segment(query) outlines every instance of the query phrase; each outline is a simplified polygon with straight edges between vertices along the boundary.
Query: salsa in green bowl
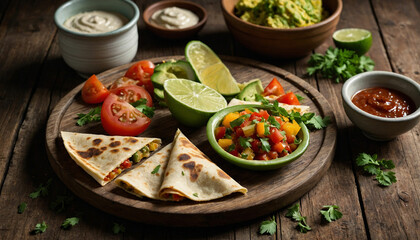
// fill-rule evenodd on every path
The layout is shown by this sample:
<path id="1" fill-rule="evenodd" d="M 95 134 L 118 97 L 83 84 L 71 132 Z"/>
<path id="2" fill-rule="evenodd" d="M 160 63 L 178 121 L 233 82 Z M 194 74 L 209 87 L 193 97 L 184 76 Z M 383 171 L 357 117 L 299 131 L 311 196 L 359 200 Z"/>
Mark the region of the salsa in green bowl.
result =
<path id="1" fill-rule="evenodd" d="M 309 132 L 306 126 L 302 123 L 297 123 L 288 119 L 275 111 L 270 106 L 252 105 L 238 105 L 225 108 L 213 115 L 209 120 L 207 124 L 207 136 L 211 146 L 220 156 L 231 163 L 243 168 L 254 170 L 270 170 L 279 168 L 292 162 L 301 156 L 306 150 L 309 144 Z"/>

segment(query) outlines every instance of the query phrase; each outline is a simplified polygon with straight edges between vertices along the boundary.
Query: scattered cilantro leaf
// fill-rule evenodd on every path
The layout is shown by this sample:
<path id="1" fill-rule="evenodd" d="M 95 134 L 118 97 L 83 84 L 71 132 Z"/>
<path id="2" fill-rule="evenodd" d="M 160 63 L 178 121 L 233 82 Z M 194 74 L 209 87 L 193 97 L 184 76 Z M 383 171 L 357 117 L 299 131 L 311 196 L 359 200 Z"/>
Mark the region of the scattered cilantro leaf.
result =
<path id="1" fill-rule="evenodd" d="M 269 144 L 268 138 L 260 138 L 261 144 L 261 149 L 266 152 L 269 152 L 271 149 L 270 142 Z"/>
<path id="2" fill-rule="evenodd" d="M 101 111 L 101 106 L 99 106 L 92 109 L 86 114 L 81 113 L 77 114 L 78 118 L 76 124 L 80 126 L 83 126 L 89 123 L 101 121 L 100 115 Z"/>
<path id="3" fill-rule="evenodd" d="M 38 196 L 43 196 L 43 197 L 48 195 L 48 191 L 52 181 L 52 178 L 50 178 L 46 183 L 40 184 L 38 188 L 33 192 L 29 194 L 29 198 L 30 197 L 33 199 L 40 197 Z"/>
<path id="4" fill-rule="evenodd" d="M 158 165 L 157 165 L 151 173 L 152 174 L 154 174 L 158 173 L 159 170 L 161 166 L 160 164 Z"/>
<path id="5" fill-rule="evenodd" d="M 21 214 L 24 212 L 27 206 L 28 205 L 24 202 L 22 202 L 18 207 L 18 213 Z"/>
<path id="6" fill-rule="evenodd" d="M 373 60 L 366 56 L 358 56 L 354 51 L 342 49 L 335 48 L 329 47 L 326 51 L 324 55 L 318 53 L 312 54 L 310 59 L 308 63 L 309 65 L 307 71 L 309 75 L 313 75 L 319 73 L 326 78 L 333 79 L 337 82 L 344 81 L 353 76 L 360 73 L 373 70 L 375 64 Z"/>
<path id="7" fill-rule="evenodd" d="M 270 115 L 268 118 L 268 120 L 267 120 L 272 126 L 278 128 L 276 129 L 280 129 L 281 125 L 280 124 L 274 117 Z"/>
<path id="8" fill-rule="evenodd" d="M 74 199 L 73 195 L 58 195 L 55 200 L 53 200 L 50 204 L 50 208 L 58 213 L 59 213 L 65 210 L 66 208 Z"/>
<path id="9" fill-rule="evenodd" d="M 233 128 L 241 125 L 245 120 L 246 119 L 247 119 L 252 115 L 250 114 L 245 114 L 241 116 L 234 120 L 230 122 L 230 126 Z"/>
<path id="10" fill-rule="evenodd" d="M 119 224 L 114 222 L 112 230 L 114 234 L 124 233 L 125 231 L 126 230 L 124 225 L 123 224 Z"/>
<path id="11" fill-rule="evenodd" d="M 42 223 L 37 223 L 35 227 L 32 231 L 33 234 L 44 233 L 46 230 L 48 226 L 46 224 L 44 220 Z"/>
<path id="12" fill-rule="evenodd" d="M 144 114 L 149 118 L 152 118 L 154 116 L 154 112 L 155 108 L 154 107 L 150 107 L 146 105 L 147 101 L 147 99 L 142 98 L 138 100 L 135 102 L 130 104 L 133 106 L 138 110 Z"/>
<path id="13" fill-rule="evenodd" d="M 344 215 L 339 211 L 339 207 L 335 205 L 324 205 L 320 211 L 320 213 L 325 217 L 323 218 L 329 222 L 331 222 L 339 219 Z"/>
<path id="14" fill-rule="evenodd" d="M 356 160 L 356 164 L 361 167 L 363 167 L 363 170 L 371 174 L 372 175 L 376 175 L 375 179 L 377 180 L 380 185 L 385 186 L 389 186 L 393 183 L 397 182 L 397 180 L 395 176 L 395 173 L 391 171 L 384 171 L 381 169 L 391 169 L 395 168 L 395 166 L 392 160 L 387 160 L 383 159 L 381 160 L 377 160 L 378 157 L 377 154 L 370 155 L 365 153 L 361 153 L 357 156 Z"/>
<path id="15" fill-rule="evenodd" d="M 232 145 L 228 146 L 229 147 L 225 150 L 228 152 L 230 152 L 234 150 L 235 148 L 235 144 L 230 144 Z"/>
<path id="16" fill-rule="evenodd" d="M 274 216 L 271 216 L 273 217 L 269 220 L 266 220 L 262 222 L 261 223 L 259 231 L 260 234 L 266 234 L 272 235 L 276 233 L 277 227 L 276 221 Z"/>
<path id="17" fill-rule="evenodd" d="M 77 217 L 71 217 L 73 218 L 68 218 L 63 222 L 61 226 L 63 229 L 67 229 L 78 224 L 80 219 Z"/>
<path id="18" fill-rule="evenodd" d="M 306 217 L 302 216 L 300 213 L 299 207 L 299 203 L 296 203 L 296 204 L 289 208 L 288 211 L 285 216 L 289 218 L 291 218 L 295 221 L 299 223 L 298 224 L 296 227 L 300 232 L 305 233 L 311 230 L 311 228 L 306 222 Z"/>
<path id="19" fill-rule="evenodd" d="M 239 140 L 240 145 L 243 149 L 250 148 L 251 148 L 251 143 L 249 142 L 253 139 L 249 138 L 240 137 Z"/>
<path id="20" fill-rule="evenodd" d="M 313 117 L 306 121 L 304 121 L 304 123 L 310 130 L 321 129 L 327 127 L 327 125 L 331 122 L 329 117 L 327 116 L 324 118 L 323 118 L 320 116 L 313 116 Z"/>

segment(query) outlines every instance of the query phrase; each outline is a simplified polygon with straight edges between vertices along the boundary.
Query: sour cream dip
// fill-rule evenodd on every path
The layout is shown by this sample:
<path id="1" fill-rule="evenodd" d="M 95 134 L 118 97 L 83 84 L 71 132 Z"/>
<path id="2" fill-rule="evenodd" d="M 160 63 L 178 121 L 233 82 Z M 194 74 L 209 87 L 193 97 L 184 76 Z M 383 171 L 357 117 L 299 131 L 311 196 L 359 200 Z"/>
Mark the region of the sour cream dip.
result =
<path id="1" fill-rule="evenodd" d="M 89 33 L 93 34 L 109 32 L 120 28 L 125 25 L 128 21 L 128 19 L 120 14 L 111 12 L 101 11 L 91 11 L 87 12 L 83 12 L 75 15 L 69 18 L 64 22 L 63 26 L 72 31 L 84 33 Z"/>
<path id="2" fill-rule="evenodd" d="M 186 9 L 175 7 L 169 7 L 157 11 L 151 16 L 150 20 L 153 24 L 169 29 L 181 29 L 190 27 L 197 24 L 199 20 L 199 17 L 191 11 Z"/>

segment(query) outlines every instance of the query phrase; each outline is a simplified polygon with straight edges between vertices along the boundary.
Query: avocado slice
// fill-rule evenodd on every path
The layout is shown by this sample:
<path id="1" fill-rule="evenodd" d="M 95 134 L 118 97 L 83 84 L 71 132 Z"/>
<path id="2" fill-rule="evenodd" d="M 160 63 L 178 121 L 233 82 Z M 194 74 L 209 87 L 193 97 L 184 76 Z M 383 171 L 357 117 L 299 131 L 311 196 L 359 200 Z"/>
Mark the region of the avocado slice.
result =
<path id="1" fill-rule="evenodd" d="M 256 79 L 254 80 L 253 80 L 246 85 L 237 96 L 236 98 L 240 100 L 247 101 L 256 101 L 255 94 L 261 94 L 264 90 L 263 86 L 262 85 L 261 80 L 257 79 Z"/>
<path id="2" fill-rule="evenodd" d="M 179 61 L 170 62 L 166 62 L 159 64 L 155 67 L 153 75 L 151 76 L 151 80 L 155 88 L 163 89 L 163 84 L 167 79 L 178 78 L 188 79 L 194 81 L 199 81 L 189 62 L 181 60 L 177 60 Z"/>

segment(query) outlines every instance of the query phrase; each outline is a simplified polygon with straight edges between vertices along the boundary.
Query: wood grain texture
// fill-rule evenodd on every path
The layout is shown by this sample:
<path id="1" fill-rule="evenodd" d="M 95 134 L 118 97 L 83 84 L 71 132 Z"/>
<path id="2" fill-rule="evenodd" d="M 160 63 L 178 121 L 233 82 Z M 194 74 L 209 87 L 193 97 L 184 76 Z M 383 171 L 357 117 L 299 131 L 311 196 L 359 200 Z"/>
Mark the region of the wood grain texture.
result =
<path id="1" fill-rule="evenodd" d="M 141 136 L 162 138 L 163 146 L 171 142 L 176 128 L 180 128 L 193 143 L 197 146 L 217 164 L 236 180 L 248 189 L 249 193 L 245 196 L 234 194 L 219 200 L 201 203 L 194 203 L 190 201 L 185 201 L 181 203 L 170 203 L 148 200 L 139 200 L 130 196 L 117 187 L 113 182 L 101 188 L 80 168 L 73 162 L 65 151 L 59 134 L 61 130 L 78 132 L 105 133 L 99 125 L 83 127 L 76 127 L 74 117 L 78 112 L 87 112 L 91 107 L 81 102 L 80 93 L 81 84 L 62 99 L 51 114 L 47 128 L 47 148 L 50 158 L 50 163 L 63 182 L 77 195 L 98 208 L 124 218 L 142 222 L 175 226 L 204 226 L 229 224 L 248 220 L 274 211 L 296 200 L 316 184 L 329 167 L 334 153 L 336 133 L 335 123 L 325 130 L 321 130 L 311 133 L 311 143 L 304 155 L 289 165 L 275 171 L 259 172 L 240 169 L 224 162 L 211 148 L 207 140 L 204 127 L 196 129 L 187 128 L 177 123 L 166 108 L 157 110 L 150 126 Z M 307 104 L 319 115 L 328 116 L 334 121 L 334 115 L 325 99 L 307 83 L 288 72 L 270 65 L 249 60 L 230 57 L 221 57 L 237 80 L 242 82 L 258 77 L 262 79 L 264 86 L 275 76 L 282 80 L 284 88 L 311 99 Z M 124 73 L 130 65 L 124 65 L 97 75 L 107 86 Z M 157 63 L 163 60 L 181 58 L 176 56 L 151 60 Z"/>

